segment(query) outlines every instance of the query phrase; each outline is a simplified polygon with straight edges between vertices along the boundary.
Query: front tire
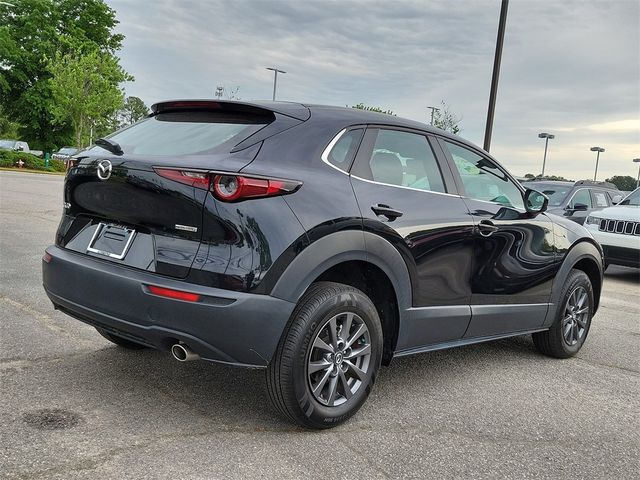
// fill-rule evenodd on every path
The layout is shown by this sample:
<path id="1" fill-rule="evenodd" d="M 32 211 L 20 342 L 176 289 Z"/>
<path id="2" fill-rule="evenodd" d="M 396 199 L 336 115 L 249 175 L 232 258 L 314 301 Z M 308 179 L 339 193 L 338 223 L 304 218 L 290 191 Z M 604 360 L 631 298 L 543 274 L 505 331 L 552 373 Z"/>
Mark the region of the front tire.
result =
<path id="1" fill-rule="evenodd" d="M 277 410 L 293 421 L 310 428 L 330 428 L 344 422 L 357 412 L 371 392 L 382 357 L 383 339 L 381 324 L 377 311 L 371 301 L 362 291 L 346 285 L 330 282 L 319 282 L 312 285 L 298 303 L 267 370 L 267 387 L 271 401 Z"/>
<path id="2" fill-rule="evenodd" d="M 562 291 L 561 302 L 556 314 L 556 319 L 549 330 L 532 334 L 535 346 L 542 353 L 549 356 L 562 359 L 574 356 L 582 347 L 587 337 L 594 311 L 594 297 L 592 285 L 590 279 L 583 271 L 574 269 L 569 274 Z"/>

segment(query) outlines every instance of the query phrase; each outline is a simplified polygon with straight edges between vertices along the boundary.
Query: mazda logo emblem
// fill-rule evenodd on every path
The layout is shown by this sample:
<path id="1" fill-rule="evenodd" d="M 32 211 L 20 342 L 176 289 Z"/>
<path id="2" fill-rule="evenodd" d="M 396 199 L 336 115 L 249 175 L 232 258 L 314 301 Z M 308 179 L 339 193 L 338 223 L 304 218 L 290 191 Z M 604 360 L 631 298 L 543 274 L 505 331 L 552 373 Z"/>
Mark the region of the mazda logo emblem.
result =
<path id="1" fill-rule="evenodd" d="M 112 171 L 112 163 L 108 160 L 103 160 L 98 163 L 97 168 L 97 175 L 100 180 L 106 180 L 110 178 Z"/>

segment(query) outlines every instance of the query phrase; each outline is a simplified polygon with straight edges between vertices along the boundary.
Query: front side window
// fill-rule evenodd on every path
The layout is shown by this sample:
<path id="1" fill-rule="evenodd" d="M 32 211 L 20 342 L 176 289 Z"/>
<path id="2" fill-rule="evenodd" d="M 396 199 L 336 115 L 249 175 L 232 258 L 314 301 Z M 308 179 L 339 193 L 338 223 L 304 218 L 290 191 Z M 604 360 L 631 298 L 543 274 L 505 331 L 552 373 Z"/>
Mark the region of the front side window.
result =
<path id="1" fill-rule="evenodd" d="M 568 209 L 575 209 L 576 204 L 583 204 L 590 208 L 592 207 L 591 197 L 588 189 L 579 189 L 574 195 L 570 201 L 568 205 Z"/>
<path id="2" fill-rule="evenodd" d="M 483 157 L 463 147 L 445 141 L 444 144 L 451 155 L 462 180 L 467 196 L 476 200 L 486 201 L 508 207 L 524 208 L 522 192 L 508 176 L 490 160 Z"/>
<path id="3" fill-rule="evenodd" d="M 402 131 L 379 129 L 371 155 L 356 164 L 351 173 L 355 176 L 385 184 L 443 193 L 446 192 L 442 175 L 435 157 L 426 137 L 422 135 Z"/>
<path id="4" fill-rule="evenodd" d="M 354 129 L 344 133 L 333 146 L 327 155 L 326 160 L 331 164 L 341 170 L 347 172 L 349 168 L 357 150 L 363 133 L 363 129 Z"/>

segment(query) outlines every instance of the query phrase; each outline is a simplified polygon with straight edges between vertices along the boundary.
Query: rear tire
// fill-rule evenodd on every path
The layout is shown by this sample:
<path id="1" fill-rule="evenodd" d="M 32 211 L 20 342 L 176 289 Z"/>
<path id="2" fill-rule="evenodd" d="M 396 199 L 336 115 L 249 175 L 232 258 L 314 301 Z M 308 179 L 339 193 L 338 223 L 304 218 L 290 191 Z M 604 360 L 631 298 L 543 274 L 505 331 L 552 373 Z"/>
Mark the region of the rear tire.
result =
<path id="1" fill-rule="evenodd" d="M 542 353 L 549 356 L 562 359 L 572 357 L 580 350 L 587 337 L 594 312 L 594 297 L 592 285 L 590 279 L 583 271 L 574 269 L 569 274 L 562 291 L 555 321 L 549 330 L 532 334 L 533 341 L 537 349 Z"/>
<path id="2" fill-rule="evenodd" d="M 312 285 L 299 301 L 291 317 L 267 370 L 267 387 L 270 399 L 275 408 L 291 420 L 305 427 L 322 429 L 333 427 L 347 420 L 358 411 L 371 392 L 382 357 L 383 339 L 381 324 L 377 311 L 369 298 L 360 290 L 343 284 L 328 282 L 319 282 Z"/>
<path id="3" fill-rule="evenodd" d="M 138 350 L 146 348 L 146 346 L 133 342 L 118 336 L 114 335 L 96 327 L 96 329 L 101 336 L 113 343 L 123 348 L 131 350 Z"/>

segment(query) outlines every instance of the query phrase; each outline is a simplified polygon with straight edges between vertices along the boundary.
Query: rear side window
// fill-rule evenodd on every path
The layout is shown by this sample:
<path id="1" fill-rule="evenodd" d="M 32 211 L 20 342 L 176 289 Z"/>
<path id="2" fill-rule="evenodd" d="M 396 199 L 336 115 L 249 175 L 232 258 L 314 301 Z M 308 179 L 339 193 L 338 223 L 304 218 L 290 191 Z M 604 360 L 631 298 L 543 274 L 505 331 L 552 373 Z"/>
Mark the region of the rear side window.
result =
<path id="1" fill-rule="evenodd" d="M 352 170 L 352 174 L 357 177 L 389 185 L 407 187 L 425 191 L 446 192 L 442 175 L 435 157 L 426 137 L 422 135 L 402 131 L 379 129 L 371 155 L 360 159 Z"/>
<path id="2" fill-rule="evenodd" d="M 345 172 L 347 172 L 356 153 L 363 133 L 363 129 L 355 129 L 346 132 L 341 136 L 328 153 L 326 159 L 330 164 Z"/>
<path id="3" fill-rule="evenodd" d="M 125 154 L 158 156 L 191 155 L 206 154 L 231 150 L 236 145 L 274 120 L 272 116 L 261 116 L 241 114 L 210 112 L 174 112 L 160 114 L 143 120 L 109 137 L 121 146 Z"/>
<path id="4" fill-rule="evenodd" d="M 593 191 L 592 189 L 592 193 L 594 204 L 596 208 L 604 207 L 608 207 L 609 206 L 609 202 L 607 197 L 607 193 L 602 191 Z"/>

